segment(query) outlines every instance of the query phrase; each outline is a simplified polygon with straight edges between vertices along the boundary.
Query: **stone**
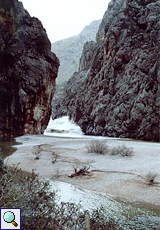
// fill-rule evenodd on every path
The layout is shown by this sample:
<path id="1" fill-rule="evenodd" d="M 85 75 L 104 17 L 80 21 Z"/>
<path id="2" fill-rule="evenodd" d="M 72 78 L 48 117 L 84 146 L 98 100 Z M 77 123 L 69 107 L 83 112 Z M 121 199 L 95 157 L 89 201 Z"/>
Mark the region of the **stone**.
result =
<path id="1" fill-rule="evenodd" d="M 25 133 L 38 134 L 42 133 L 46 127 L 50 118 L 51 112 L 51 101 L 54 93 L 55 85 L 55 78 L 56 80 L 59 65 L 59 61 L 55 54 L 51 52 L 51 44 L 43 27 L 41 22 L 36 17 L 31 17 L 27 11 L 23 7 L 22 3 L 17 0 L 0 0 L 0 137 L 13 137 L 25 134 Z"/>
<path id="2" fill-rule="evenodd" d="M 94 135 L 98 135 L 114 137 L 122 137 L 148 141 L 160 141 L 160 32 L 159 28 L 160 22 L 160 0 L 149 0 L 112 0 L 109 5 L 107 10 L 104 15 L 98 31 L 95 44 L 88 43 L 84 47 L 80 61 L 79 71 L 73 75 L 66 85 L 64 97 L 60 99 L 60 105 L 63 100 L 63 106 L 66 110 L 66 114 L 80 126 L 85 134 Z M 58 114 L 58 109 L 55 113 Z"/>

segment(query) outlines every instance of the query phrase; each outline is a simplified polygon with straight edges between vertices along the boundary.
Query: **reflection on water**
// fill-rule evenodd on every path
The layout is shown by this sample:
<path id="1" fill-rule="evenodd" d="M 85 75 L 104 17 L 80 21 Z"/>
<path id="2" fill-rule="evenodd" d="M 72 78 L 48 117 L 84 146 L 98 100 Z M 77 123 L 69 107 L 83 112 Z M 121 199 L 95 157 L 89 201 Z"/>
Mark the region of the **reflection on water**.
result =
<path id="1" fill-rule="evenodd" d="M 15 151 L 16 151 L 16 147 L 12 147 L 13 145 L 17 145 L 21 143 L 16 142 L 15 139 L 7 138 L 0 138 L 0 149 L 2 153 L 2 157 L 4 158 L 10 155 Z"/>

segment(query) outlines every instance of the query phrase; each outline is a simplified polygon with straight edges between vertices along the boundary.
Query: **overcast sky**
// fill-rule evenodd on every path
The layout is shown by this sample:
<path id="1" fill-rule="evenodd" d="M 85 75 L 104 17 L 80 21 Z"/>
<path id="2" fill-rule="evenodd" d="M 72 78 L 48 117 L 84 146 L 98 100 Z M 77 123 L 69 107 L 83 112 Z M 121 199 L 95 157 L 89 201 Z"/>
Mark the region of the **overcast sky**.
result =
<path id="1" fill-rule="evenodd" d="M 34 16 L 40 19 L 43 25 L 47 32 L 49 38 L 51 42 L 53 42 L 75 35 L 79 34 L 85 26 L 89 24 L 95 20 L 102 19 L 104 13 L 107 9 L 110 0 L 20 0 L 23 4 L 24 8 L 29 12 L 31 16 Z"/>

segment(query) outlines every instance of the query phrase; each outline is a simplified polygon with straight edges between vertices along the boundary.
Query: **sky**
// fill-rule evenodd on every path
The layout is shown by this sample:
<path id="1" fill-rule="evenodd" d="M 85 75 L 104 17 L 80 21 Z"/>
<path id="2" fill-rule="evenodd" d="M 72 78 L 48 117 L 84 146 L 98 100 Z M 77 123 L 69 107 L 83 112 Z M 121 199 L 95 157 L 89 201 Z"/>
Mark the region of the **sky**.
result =
<path id="1" fill-rule="evenodd" d="M 47 32 L 49 38 L 52 43 L 59 40 L 79 34 L 85 26 L 90 24 L 92 21 L 102 19 L 104 14 L 107 9 L 110 0 L 20 0 L 23 4 L 24 8 L 28 11 L 30 15 L 38 18 L 42 23 Z"/>

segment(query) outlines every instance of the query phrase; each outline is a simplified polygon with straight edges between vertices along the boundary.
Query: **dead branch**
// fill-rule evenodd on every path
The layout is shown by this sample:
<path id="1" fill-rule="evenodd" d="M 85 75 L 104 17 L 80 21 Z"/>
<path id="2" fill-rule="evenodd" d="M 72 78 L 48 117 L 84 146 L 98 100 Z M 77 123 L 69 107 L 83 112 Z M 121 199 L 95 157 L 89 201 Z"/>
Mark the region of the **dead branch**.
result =
<path id="1" fill-rule="evenodd" d="M 90 167 L 91 166 L 86 167 L 88 166 L 85 166 L 82 168 L 78 170 L 75 166 L 73 166 L 74 170 L 74 173 L 69 176 L 71 178 L 78 176 L 85 176 L 90 175 L 92 174 L 88 171 Z"/>

